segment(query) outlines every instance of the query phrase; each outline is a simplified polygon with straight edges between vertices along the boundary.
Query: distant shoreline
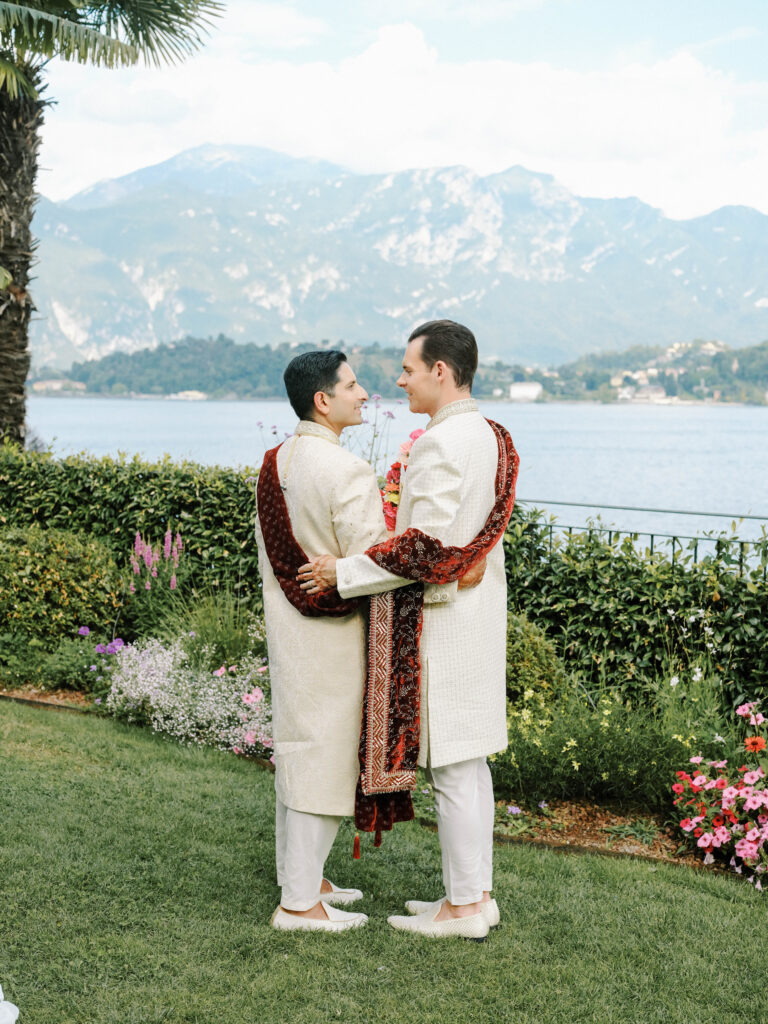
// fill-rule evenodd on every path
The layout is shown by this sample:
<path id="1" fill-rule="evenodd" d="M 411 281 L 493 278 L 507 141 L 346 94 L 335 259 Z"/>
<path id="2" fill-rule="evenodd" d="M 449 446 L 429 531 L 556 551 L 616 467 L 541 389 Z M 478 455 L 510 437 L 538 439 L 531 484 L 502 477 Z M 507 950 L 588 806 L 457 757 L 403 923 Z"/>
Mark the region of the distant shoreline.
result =
<path id="1" fill-rule="evenodd" d="M 480 403 L 504 404 L 511 407 L 552 405 L 636 407 L 650 406 L 657 407 L 743 407 L 768 408 L 768 403 L 753 403 L 706 399 L 679 399 L 672 397 L 660 400 L 643 399 L 639 400 L 630 399 L 616 400 L 607 402 L 595 399 L 561 399 L 549 397 L 542 401 L 515 401 L 508 398 L 483 396 L 475 399 Z M 39 398 L 68 400 L 79 399 L 114 401 L 165 401 L 191 405 L 217 403 L 232 404 L 239 403 L 288 402 L 285 396 L 236 397 L 216 398 L 208 397 L 191 399 L 167 395 L 131 393 L 120 395 L 112 395 L 94 392 L 52 391 L 44 392 L 27 392 L 26 398 Z M 380 401 L 391 403 L 403 402 L 403 399 L 382 397 Z"/>

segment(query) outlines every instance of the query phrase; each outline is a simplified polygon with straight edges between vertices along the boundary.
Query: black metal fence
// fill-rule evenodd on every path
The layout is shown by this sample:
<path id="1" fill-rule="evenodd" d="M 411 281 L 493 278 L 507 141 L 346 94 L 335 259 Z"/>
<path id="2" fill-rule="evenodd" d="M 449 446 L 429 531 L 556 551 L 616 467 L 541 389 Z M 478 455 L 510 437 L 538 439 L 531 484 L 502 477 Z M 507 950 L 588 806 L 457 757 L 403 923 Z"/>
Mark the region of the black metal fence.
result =
<path id="1" fill-rule="evenodd" d="M 518 498 L 517 504 L 532 509 L 545 510 L 551 506 L 598 510 L 598 517 L 580 525 L 563 523 L 552 517 L 548 523 L 541 523 L 548 533 L 550 554 L 555 546 L 555 536 L 565 536 L 568 543 L 575 535 L 606 536 L 609 545 L 628 537 L 636 545 L 646 538 L 645 548 L 650 555 L 660 550 L 669 554 L 673 563 L 684 555 L 699 564 L 700 557 L 714 556 L 722 563 L 731 565 L 741 575 L 762 562 L 764 580 L 768 572 L 768 516 L 613 505 L 597 505 L 590 503 Z M 662 514 L 666 516 L 695 517 L 730 520 L 732 527 L 732 534 L 710 530 L 697 534 L 619 528 L 611 524 L 602 524 L 602 511 Z M 763 524 L 759 537 L 745 540 L 735 534 L 736 525 L 744 520 Z"/>

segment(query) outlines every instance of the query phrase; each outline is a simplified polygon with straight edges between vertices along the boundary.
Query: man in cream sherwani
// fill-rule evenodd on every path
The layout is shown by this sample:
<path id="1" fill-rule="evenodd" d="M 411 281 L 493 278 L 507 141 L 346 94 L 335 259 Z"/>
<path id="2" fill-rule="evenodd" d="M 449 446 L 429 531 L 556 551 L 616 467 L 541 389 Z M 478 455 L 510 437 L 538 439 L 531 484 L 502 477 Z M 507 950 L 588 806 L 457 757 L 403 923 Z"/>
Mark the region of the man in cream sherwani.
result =
<path id="1" fill-rule="evenodd" d="M 267 559 L 261 527 L 256 521 L 272 690 L 276 801 L 276 855 L 278 883 L 282 888 L 281 902 L 271 921 L 277 929 L 340 931 L 366 923 L 367 916 L 337 909 L 333 904 L 348 904 L 363 896 L 358 890 L 340 890 L 323 877 L 323 867 L 343 816 L 352 814 L 358 772 L 358 746 L 366 662 L 364 609 L 341 618 L 305 617 L 286 599 Z M 294 435 L 278 449 L 277 468 L 295 538 L 308 555 L 328 551 L 340 557 L 360 552 L 387 537 L 377 480 L 371 466 L 339 445 L 342 429 L 362 423 L 361 406 L 368 397 L 342 353 L 322 351 L 302 354 L 290 362 L 284 377 L 289 399 L 300 420 Z"/>
<path id="2" fill-rule="evenodd" d="M 421 643 L 421 728 L 419 764 L 426 768 L 434 788 L 446 897 L 434 903 L 411 900 L 405 906 L 411 915 L 388 918 L 393 927 L 437 937 L 455 935 L 482 939 L 499 920 L 498 906 L 491 896 L 494 799 L 486 756 L 506 748 L 506 586 L 502 546 L 498 544 L 489 554 L 484 578 L 474 589 L 457 589 L 456 582 L 432 589 L 439 592 L 424 609 Z M 407 392 L 411 411 L 430 416 L 425 433 L 414 442 L 403 482 L 396 528 L 398 534 L 412 527 L 438 538 L 445 545 L 466 546 L 480 531 L 494 503 L 498 448 L 494 433 L 471 398 L 471 384 L 477 365 L 477 346 L 470 330 L 451 321 L 434 321 L 417 328 L 409 339 L 398 384 Z M 301 571 L 309 593 L 336 584 L 343 598 L 378 593 L 410 582 L 387 572 L 361 553 L 338 559 L 323 557 Z"/>

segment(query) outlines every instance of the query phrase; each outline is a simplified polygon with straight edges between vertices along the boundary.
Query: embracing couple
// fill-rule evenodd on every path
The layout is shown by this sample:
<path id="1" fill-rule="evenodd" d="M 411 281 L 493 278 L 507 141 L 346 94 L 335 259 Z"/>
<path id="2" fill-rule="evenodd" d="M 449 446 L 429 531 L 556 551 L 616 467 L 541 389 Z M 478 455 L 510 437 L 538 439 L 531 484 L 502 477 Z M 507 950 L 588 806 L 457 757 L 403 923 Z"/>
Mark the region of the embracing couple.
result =
<path id="1" fill-rule="evenodd" d="M 276 864 L 282 899 L 270 922 L 276 929 L 342 931 L 366 924 L 367 915 L 339 908 L 362 898 L 360 890 L 339 888 L 324 876 L 324 866 L 343 816 L 354 814 L 357 828 L 377 833 L 413 816 L 411 797 L 420 765 L 434 790 L 445 894 L 438 901 L 407 900 L 406 914 L 387 918 L 394 928 L 433 937 L 459 937 L 482 940 L 499 921 L 499 909 L 491 894 L 494 800 L 487 756 L 506 748 L 506 584 L 501 540 L 512 510 L 518 458 L 506 430 L 481 416 L 470 392 L 479 354 L 473 333 L 461 325 L 444 319 L 421 325 L 409 337 L 398 382 L 408 396 L 410 411 L 429 417 L 424 433 L 413 443 L 404 473 L 394 535 L 386 530 L 379 487 L 372 467 L 340 446 L 342 429 L 360 424 L 367 395 L 341 351 L 311 351 L 293 359 L 283 374 L 288 397 L 300 421 L 293 436 L 267 454 L 259 477 L 257 530 L 272 688 L 276 805 Z"/>

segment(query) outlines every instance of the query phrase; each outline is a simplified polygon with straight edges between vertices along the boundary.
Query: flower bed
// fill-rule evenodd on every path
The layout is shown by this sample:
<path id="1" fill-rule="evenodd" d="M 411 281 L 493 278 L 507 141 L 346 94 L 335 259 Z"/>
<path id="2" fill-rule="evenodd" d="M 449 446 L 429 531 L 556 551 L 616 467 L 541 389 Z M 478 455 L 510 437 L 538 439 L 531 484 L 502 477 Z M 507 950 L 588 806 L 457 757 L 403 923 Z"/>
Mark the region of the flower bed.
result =
<path id="1" fill-rule="evenodd" d="M 268 670 L 262 659 L 247 655 L 239 665 L 222 666 L 213 672 L 193 667 L 181 639 L 167 643 L 155 638 L 120 648 L 113 673 L 111 690 L 105 701 L 105 710 L 126 721 L 147 724 L 154 730 L 184 743 L 211 746 L 224 750 L 270 757 L 272 748 L 270 707 L 263 688 L 268 682 Z"/>
<path id="2" fill-rule="evenodd" d="M 700 755 L 689 760 L 695 766 L 692 772 L 682 770 L 677 772 L 677 781 L 671 786 L 675 796 L 674 805 L 689 812 L 678 824 L 688 844 L 704 852 L 704 864 L 724 862 L 739 875 L 745 873 L 749 882 L 762 889 L 762 878 L 768 864 L 768 788 L 764 784 L 768 770 L 768 760 L 765 756 L 766 740 L 759 730 L 766 720 L 758 710 L 756 702 L 747 702 L 738 707 L 736 714 L 753 727 L 754 733 L 743 740 L 747 754 L 758 755 L 751 765 L 745 763 L 737 769 L 729 768 L 727 759 L 705 761 Z"/>

